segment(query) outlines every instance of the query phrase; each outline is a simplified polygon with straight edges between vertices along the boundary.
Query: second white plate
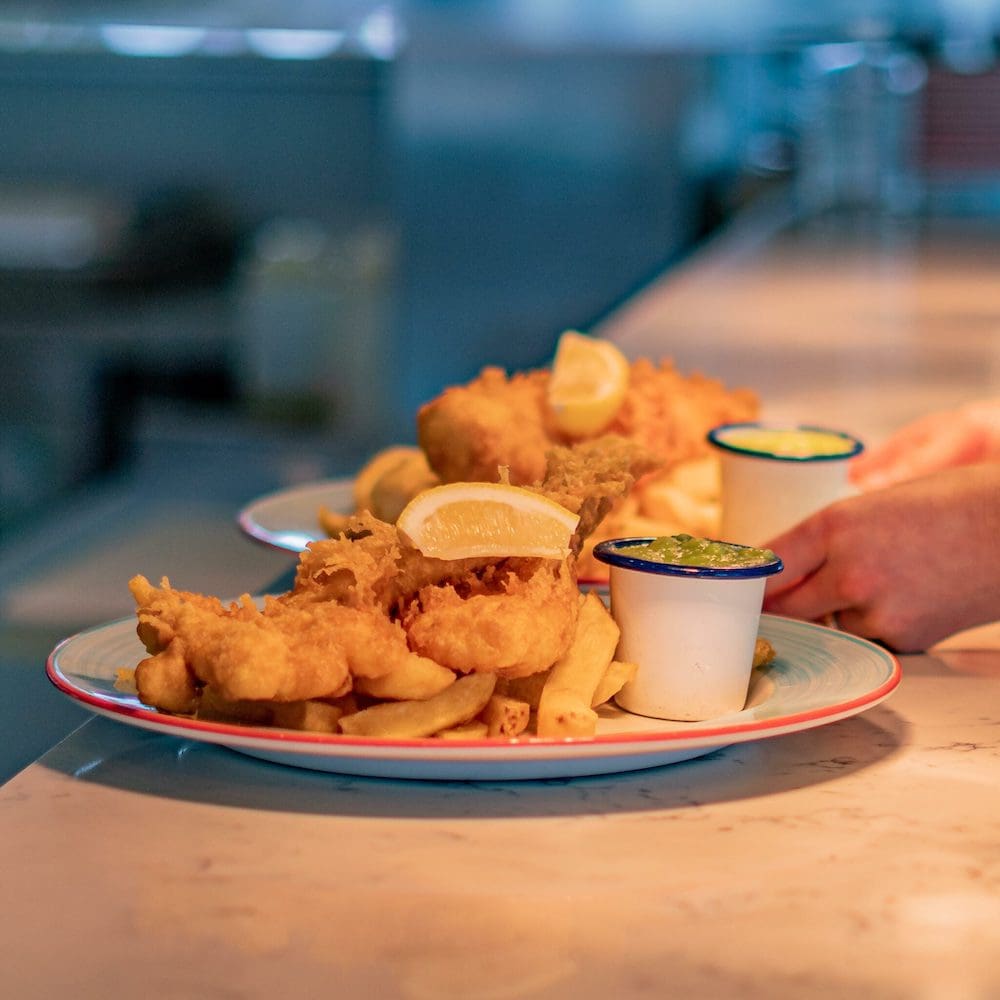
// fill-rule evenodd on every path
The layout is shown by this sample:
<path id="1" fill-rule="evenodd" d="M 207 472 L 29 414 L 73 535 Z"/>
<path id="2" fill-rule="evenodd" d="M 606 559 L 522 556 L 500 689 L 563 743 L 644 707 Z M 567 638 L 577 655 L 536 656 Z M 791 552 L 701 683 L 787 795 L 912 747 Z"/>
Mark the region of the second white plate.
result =
<path id="1" fill-rule="evenodd" d="M 278 550 L 298 553 L 304 549 L 309 543 L 327 537 L 320 526 L 319 513 L 322 506 L 336 512 L 348 514 L 354 511 L 353 479 L 335 479 L 311 483 L 275 492 L 259 498 L 248 504 L 238 512 L 237 521 L 242 531 L 253 539 Z"/>

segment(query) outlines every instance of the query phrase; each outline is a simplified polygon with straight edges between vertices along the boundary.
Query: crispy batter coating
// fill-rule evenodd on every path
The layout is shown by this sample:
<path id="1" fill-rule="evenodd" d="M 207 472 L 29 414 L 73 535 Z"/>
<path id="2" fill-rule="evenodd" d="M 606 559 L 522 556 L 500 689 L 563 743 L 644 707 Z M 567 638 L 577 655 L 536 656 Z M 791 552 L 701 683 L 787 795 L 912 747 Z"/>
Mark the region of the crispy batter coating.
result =
<path id="1" fill-rule="evenodd" d="M 282 598 L 267 598 L 261 610 L 247 597 L 230 606 L 190 600 L 164 580 L 161 588 L 153 588 L 145 578 L 138 575 L 130 584 L 139 606 L 140 625 L 156 620 L 159 637 L 170 635 L 169 641 L 136 667 L 136 682 L 140 697 L 145 703 L 175 711 L 191 711 L 200 686 L 208 685 L 224 700 L 269 700 L 287 702 L 340 696 L 351 690 L 353 677 L 379 678 L 414 657 L 401 626 L 376 608 L 355 608 L 331 602 L 303 599 L 294 592 Z"/>
<path id="2" fill-rule="evenodd" d="M 407 597 L 426 585 L 459 581 L 497 561 L 490 558 L 444 560 L 427 557 L 401 539 L 394 525 L 380 521 L 368 513 L 350 519 L 347 528 L 339 537 L 314 542 L 301 554 L 294 585 L 296 594 L 302 599 L 329 600 L 360 608 L 375 606 L 392 614 Z"/>
<path id="3" fill-rule="evenodd" d="M 572 443 L 556 429 L 545 398 L 550 372 L 544 369 L 508 375 L 500 368 L 488 367 L 466 385 L 451 387 L 420 408 L 417 415 L 418 439 L 430 466 L 442 481 L 495 481 L 500 467 L 508 467 L 511 483 L 530 486 L 545 477 L 547 452 L 554 446 Z M 716 424 L 752 419 L 758 413 L 757 395 L 746 389 L 728 390 L 721 382 L 698 375 L 684 376 L 667 360 L 657 365 L 644 358 L 631 363 L 628 389 L 620 410 L 605 432 L 622 436 L 652 453 L 661 464 L 670 465 L 706 453 L 705 435 Z"/>
<path id="4" fill-rule="evenodd" d="M 405 615 L 404 626 L 412 648 L 457 672 L 490 672 L 506 678 L 526 676 L 548 668 L 565 653 L 572 641 L 579 609 L 579 592 L 570 561 L 555 561 L 511 560 L 509 564 L 461 587 L 449 585 L 423 587 Z"/>
<path id="5" fill-rule="evenodd" d="M 587 539 L 615 506 L 627 497 L 638 480 L 659 468 L 662 464 L 653 453 L 622 436 L 609 434 L 568 447 L 552 447 L 546 455 L 546 474 L 537 489 L 580 516 L 580 521 L 575 532 L 573 548 L 578 553 Z"/>
<path id="6" fill-rule="evenodd" d="M 708 453 L 706 435 L 711 428 L 720 424 L 754 419 L 758 415 L 759 402 L 755 393 L 748 389 L 727 389 L 721 381 L 696 374 L 684 376 L 668 360 L 656 365 L 647 359 L 638 359 L 632 363 L 628 390 L 621 408 L 606 431 L 624 436 L 653 452 L 669 466 Z"/>
<path id="7" fill-rule="evenodd" d="M 529 485 L 540 481 L 545 473 L 546 453 L 553 443 L 565 443 L 549 424 L 545 401 L 548 372 L 537 371 L 507 375 L 502 368 L 487 367 L 469 384 L 449 388 L 418 411 L 418 441 L 426 456 L 431 469 L 445 482 L 478 481 L 495 482 L 501 465 L 509 469 L 510 482 L 516 485 Z"/>

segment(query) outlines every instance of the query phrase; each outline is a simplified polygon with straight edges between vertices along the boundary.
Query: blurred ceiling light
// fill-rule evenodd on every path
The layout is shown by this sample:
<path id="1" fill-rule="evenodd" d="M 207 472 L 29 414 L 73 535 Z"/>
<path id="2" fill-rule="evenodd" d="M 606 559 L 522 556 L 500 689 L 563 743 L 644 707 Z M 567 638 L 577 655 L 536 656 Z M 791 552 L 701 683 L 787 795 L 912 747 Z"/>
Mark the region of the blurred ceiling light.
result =
<path id="1" fill-rule="evenodd" d="M 293 60 L 314 60 L 329 56 L 342 45 L 344 38 L 344 31 L 301 29 L 249 29 L 246 34 L 250 49 L 267 58 Z"/>
<path id="2" fill-rule="evenodd" d="M 394 11 L 389 6 L 382 6 L 372 11 L 359 26 L 357 34 L 359 43 L 365 51 L 377 58 L 387 60 L 395 56 L 403 42 L 402 26 Z"/>
<path id="3" fill-rule="evenodd" d="M 807 50 L 808 63 L 820 74 L 834 73 L 860 65 L 865 57 L 865 45 L 859 42 L 820 44 L 812 46 Z"/>
<path id="4" fill-rule="evenodd" d="M 50 26 L 43 22 L 1 22 L 0 27 L 0 48 L 10 51 L 30 50 L 43 46 L 48 35 Z"/>
<path id="5" fill-rule="evenodd" d="M 244 54 L 247 49 L 247 41 L 243 31 L 236 29 L 212 29 L 207 33 L 200 50 L 205 56 L 236 56 Z"/>
<path id="6" fill-rule="evenodd" d="M 141 57 L 173 57 L 185 55 L 197 49 L 205 37 L 207 29 L 196 27 L 157 25 L 105 24 L 100 27 L 100 35 L 106 47 L 117 54 Z"/>

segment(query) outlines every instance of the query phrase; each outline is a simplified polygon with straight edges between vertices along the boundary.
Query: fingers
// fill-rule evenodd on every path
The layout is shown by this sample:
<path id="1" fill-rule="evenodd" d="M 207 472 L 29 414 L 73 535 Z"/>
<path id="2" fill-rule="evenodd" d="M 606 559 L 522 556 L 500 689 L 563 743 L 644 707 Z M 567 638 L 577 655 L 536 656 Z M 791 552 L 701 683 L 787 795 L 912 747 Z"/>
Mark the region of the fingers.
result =
<path id="1" fill-rule="evenodd" d="M 765 545 L 780 557 L 784 567 L 782 572 L 768 579 L 765 594 L 770 598 L 785 592 L 803 580 L 815 574 L 826 561 L 827 554 L 820 516 L 814 515 L 790 530 L 775 538 Z"/>
<path id="2" fill-rule="evenodd" d="M 941 418 L 935 414 L 921 419 L 899 430 L 878 446 L 867 449 L 851 461 L 850 476 L 853 483 L 862 488 L 873 488 L 872 481 L 878 480 L 880 485 L 896 476 L 898 468 L 907 464 L 914 454 L 922 450 L 928 441 L 933 438 Z"/>
<path id="3" fill-rule="evenodd" d="M 812 621 L 820 621 L 830 615 L 844 610 L 833 585 L 832 574 L 820 570 L 809 577 L 799 581 L 797 585 L 778 593 L 766 594 L 763 608 L 765 612 Z"/>
<path id="4" fill-rule="evenodd" d="M 951 415 L 935 414 L 920 421 L 890 438 L 882 447 L 861 455 L 852 463 L 850 474 L 852 482 L 861 489 L 868 490 L 877 489 L 944 469 L 974 462 L 982 458 L 987 449 L 987 435 L 981 427 Z"/>

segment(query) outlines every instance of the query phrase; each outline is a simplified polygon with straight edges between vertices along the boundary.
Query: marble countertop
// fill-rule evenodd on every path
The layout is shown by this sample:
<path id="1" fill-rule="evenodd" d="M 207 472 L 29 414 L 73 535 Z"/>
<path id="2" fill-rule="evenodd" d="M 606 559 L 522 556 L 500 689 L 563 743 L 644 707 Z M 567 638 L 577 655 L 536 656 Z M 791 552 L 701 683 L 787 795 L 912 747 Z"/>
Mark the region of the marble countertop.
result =
<path id="1" fill-rule="evenodd" d="M 1000 655 L 994 646 L 903 657 L 904 680 L 890 700 L 859 716 L 813 730 L 723 749 L 695 761 L 610 777 L 502 783 L 422 782 L 340 777 L 265 763 L 225 749 L 181 741 L 95 718 L 0 790 L 0 830 L 8 927 L 0 945 L 7 995 L 23 998 L 60 996 L 265 997 L 279 992 L 412 998 L 603 997 L 610 996 L 988 998 L 1000 992 L 1000 812 L 995 794 L 1000 770 Z"/>
<path id="2" fill-rule="evenodd" d="M 0 944 L 5 993 L 13 997 L 263 997 L 278 994 L 427 998 L 690 997 L 988 1000 L 1000 992 L 1000 627 L 956 635 L 927 654 L 902 657 L 903 681 L 889 699 L 866 712 L 822 727 L 728 747 L 696 760 L 614 776 L 515 782 L 426 782 L 338 776 L 268 763 L 228 750 L 93 718 L 0 788 L 0 844 L 7 929 Z M 872 435 L 928 405 L 989 388 L 1000 296 L 968 275 L 967 263 L 941 245 L 933 263 L 907 268 L 905 247 L 884 256 L 893 271 L 880 281 L 843 236 L 840 253 L 817 231 L 743 250 L 722 244 L 626 305 L 606 327 L 629 347 L 678 355 L 724 377 L 767 375 L 762 394 L 778 412 L 850 415 Z M 848 375 L 870 352 L 874 381 L 863 391 Z M 871 333 L 884 325 L 898 334 L 892 350 Z M 845 272 L 840 282 L 817 264 L 816 252 Z M 736 337 L 741 323 L 756 337 L 756 349 Z"/>

